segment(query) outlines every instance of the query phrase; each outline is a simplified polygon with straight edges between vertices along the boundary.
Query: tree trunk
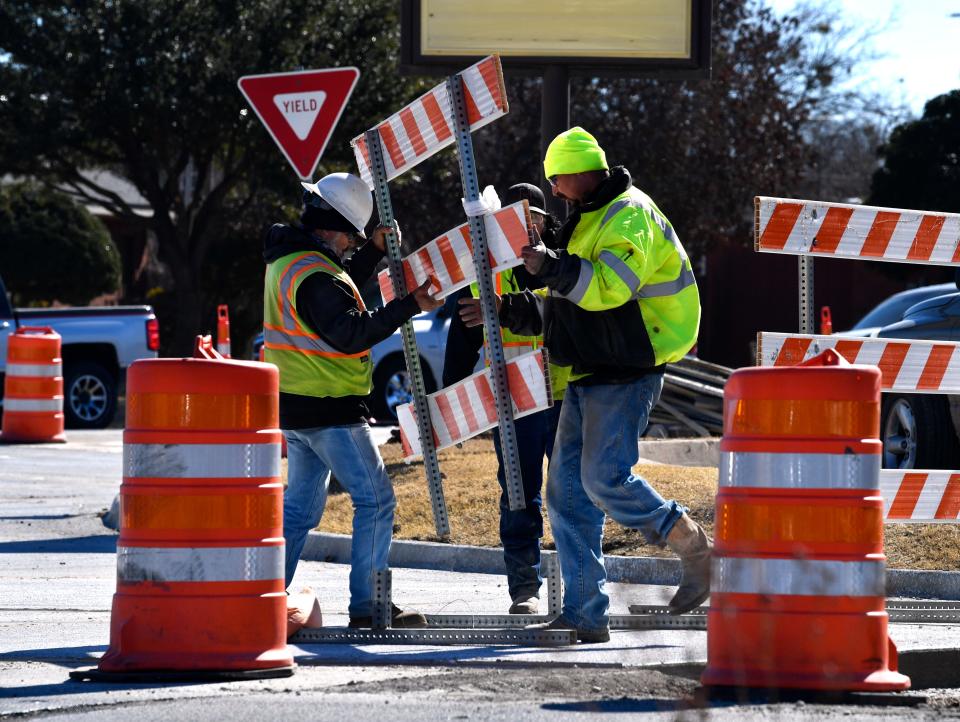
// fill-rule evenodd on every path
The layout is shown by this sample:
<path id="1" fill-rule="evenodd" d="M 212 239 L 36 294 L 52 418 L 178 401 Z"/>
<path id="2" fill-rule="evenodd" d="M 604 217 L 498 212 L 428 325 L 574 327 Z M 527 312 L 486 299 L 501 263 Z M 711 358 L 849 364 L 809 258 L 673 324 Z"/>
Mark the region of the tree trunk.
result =
<path id="1" fill-rule="evenodd" d="M 205 296 L 199 282 L 199 273 L 194 269 L 187 267 L 172 268 L 175 282 L 176 307 L 172 343 L 168 346 L 169 352 L 175 356 L 192 356 L 196 335 L 215 332 L 205 320 Z"/>

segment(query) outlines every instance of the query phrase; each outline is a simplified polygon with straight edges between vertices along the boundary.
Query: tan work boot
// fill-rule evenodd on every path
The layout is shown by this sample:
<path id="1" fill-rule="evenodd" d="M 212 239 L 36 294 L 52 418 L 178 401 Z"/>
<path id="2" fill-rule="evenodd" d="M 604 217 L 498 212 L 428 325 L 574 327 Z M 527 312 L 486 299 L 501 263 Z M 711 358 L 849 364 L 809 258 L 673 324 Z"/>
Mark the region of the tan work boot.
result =
<path id="1" fill-rule="evenodd" d="M 565 630 L 572 630 L 576 632 L 577 641 L 584 643 L 604 643 L 610 641 L 610 634 L 609 627 L 600 629 L 590 629 L 577 627 L 563 617 L 563 616 L 559 616 L 549 622 L 524 626 L 524 629 L 542 631 Z"/>
<path id="2" fill-rule="evenodd" d="M 539 608 L 539 601 L 538 597 L 530 595 L 521 595 L 514 599 L 508 613 L 512 615 L 516 614 L 533 615 L 538 614 Z"/>
<path id="3" fill-rule="evenodd" d="M 666 539 L 667 544 L 682 560 L 682 573 L 681 582 L 677 591 L 668 606 L 670 614 L 677 615 L 685 613 L 697 607 L 710 595 L 710 584 L 711 553 L 713 548 L 713 543 L 700 526 L 684 513 L 674 526 Z"/>

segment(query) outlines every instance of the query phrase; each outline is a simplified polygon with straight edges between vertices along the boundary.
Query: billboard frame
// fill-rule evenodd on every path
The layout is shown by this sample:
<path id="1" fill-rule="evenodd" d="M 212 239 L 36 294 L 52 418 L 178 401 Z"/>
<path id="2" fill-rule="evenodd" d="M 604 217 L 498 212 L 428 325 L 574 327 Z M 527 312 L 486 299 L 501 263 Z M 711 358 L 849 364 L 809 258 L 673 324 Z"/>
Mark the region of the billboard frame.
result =
<path id="1" fill-rule="evenodd" d="M 712 0 L 691 0 L 691 57 L 686 59 L 668 58 L 629 58 L 574 56 L 522 56 L 500 55 L 504 69 L 519 74 L 541 74 L 544 67 L 562 65 L 568 67 L 570 75 L 581 76 L 636 77 L 679 80 L 709 78 L 711 71 L 711 44 Z M 420 47 L 420 32 L 421 0 L 401 0 L 400 16 L 401 26 L 400 72 L 406 75 L 445 75 L 476 62 L 488 53 L 483 53 L 476 56 L 424 55 Z M 498 53 L 498 49 L 490 48 L 489 53 Z"/>

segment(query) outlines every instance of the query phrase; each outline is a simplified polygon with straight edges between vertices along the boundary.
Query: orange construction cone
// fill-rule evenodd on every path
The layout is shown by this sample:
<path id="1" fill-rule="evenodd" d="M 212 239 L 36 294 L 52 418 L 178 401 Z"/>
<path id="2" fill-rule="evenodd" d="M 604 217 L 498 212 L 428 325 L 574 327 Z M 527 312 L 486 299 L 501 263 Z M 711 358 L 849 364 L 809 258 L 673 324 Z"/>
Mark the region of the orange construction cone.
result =
<path id="1" fill-rule="evenodd" d="M 217 350 L 220 355 L 225 358 L 231 358 L 230 326 L 228 305 L 224 304 L 220 304 L 217 308 Z"/>
<path id="2" fill-rule="evenodd" d="M 278 373 L 274 365 L 220 359 L 207 338 L 198 340 L 197 358 L 140 360 L 131 365 L 127 378 L 127 420 L 124 435 L 124 475 L 120 495 L 120 533 L 117 549 L 117 587 L 112 606 L 110 644 L 95 673 L 81 672 L 75 677 L 101 680 L 261 678 L 292 675 L 293 658 L 286 646 L 287 598 L 285 591 L 278 419 Z"/>
<path id="3" fill-rule="evenodd" d="M 820 335 L 830 335 L 833 333 L 832 318 L 831 311 L 829 306 L 823 306 L 821 309 L 821 318 Z"/>
<path id="4" fill-rule="evenodd" d="M 1 442 L 65 442 L 63 405 L 64 401 L 61 350 L 61 337 L 51 327 L 33 327 L 23 326 L 9 336 L 3 405 L 2 433 L 0 437 Z"/>
<path id="5" fill-rule="evenodd" d="M 703 685 L 844 690 L 890 691 L 908 689 L 911 680 L 897 671 L 896 649 L 888 637 L 885 605 L 882 500 L 878 489 L 882 446 L 879 440 L 880 370 L 874 366 L 850 365 L 831 349 L 798 367 L 739 369 L 729 378 L 724 391 L 724 432 L 718 496 L 716 502 L 716 532 L 708 623 L 708 665 L 701 678 Z"/>

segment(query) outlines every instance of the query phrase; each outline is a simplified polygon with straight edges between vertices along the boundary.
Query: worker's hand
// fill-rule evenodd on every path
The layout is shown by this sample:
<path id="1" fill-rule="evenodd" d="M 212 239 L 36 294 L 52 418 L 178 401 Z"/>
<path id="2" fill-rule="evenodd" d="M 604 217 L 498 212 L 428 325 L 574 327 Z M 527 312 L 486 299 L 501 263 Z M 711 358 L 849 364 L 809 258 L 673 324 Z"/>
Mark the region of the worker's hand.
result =
<path id="1" fill-rule="evenodd" d="M 373 232 L 370 240 L 381 253 L 385 253 L 386 241 L 386 236 L 392 229 L 396 234 L 397 242 L 400 243 L 401 239 L 401 234 L 399 226 L 395 220 L 393 227 L 387 226 L 378 226 Z"/>
<path id="2" fill-rule="evenodd" d="M 462 320 L 467 327 L 474 327 L 482 325 L 484 322 L 482 309 L 480 299 L 474 298 L 463 298 L 459 300 L 460 309 L 459 312 Z M 494 294 L 497 311 L 499 313 L 502 301 L 499 295 Z"/>
<path id="3" fill-rule="evenodd" d="M 524 264 L 525 269 L 531 274 L 535 276 L 539 273 L 544 264 L 547 253 L 547 248 L 542 241 L 539 234 L 535 228 L 533 230 L 533 243 L 529 245 L 525 245 L 521 250 L 521 254 Z"/>
<path id="4" fill-rule="evenodd" d="M 445 301 L 434 298 L 430 293 L 430 288 L 435 282 L 433 278 L 429 277 L 424 283 L 412 292 L 422 312 L 426 312 L 437 308 L 442 305 Z"/>

